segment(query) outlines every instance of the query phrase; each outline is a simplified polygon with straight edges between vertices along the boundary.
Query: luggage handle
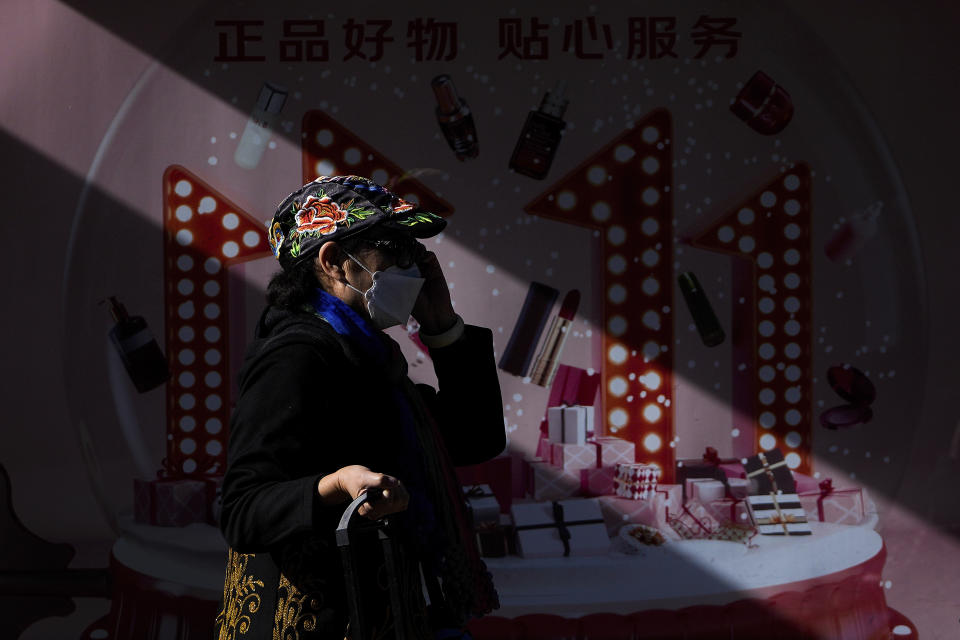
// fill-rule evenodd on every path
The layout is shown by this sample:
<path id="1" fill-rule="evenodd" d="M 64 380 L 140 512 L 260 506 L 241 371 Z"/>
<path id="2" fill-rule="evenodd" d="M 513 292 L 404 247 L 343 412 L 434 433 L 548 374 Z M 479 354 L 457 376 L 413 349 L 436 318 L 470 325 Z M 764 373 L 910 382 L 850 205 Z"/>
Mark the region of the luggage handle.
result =
<path id="1" fill-rule="evenodd" d="M 382 498 L 382 489 L 373 488 L 355 498 L 344 512 L 336 531 L 336 541 L 341 553 L 350 618 L 351 637 L 355 640 L 365 640 L 371 637 L 370 618 L 359 592 L 357 569 L 355 562 L 356 547 L 351 548 L 351 535 L 360 531 L 376 531 L 387 563 L 390 598 L 395 617 L 398 640 L 402 640 L 407 635 L 404 633 L 406 613 L 399 599 L 400 591 L 398 576 L 400 558 L 389 533 L 393 521 L 387 517 L 374 521 L 359 515 L 358 510 L 363 504 L 376 502 Z"/>

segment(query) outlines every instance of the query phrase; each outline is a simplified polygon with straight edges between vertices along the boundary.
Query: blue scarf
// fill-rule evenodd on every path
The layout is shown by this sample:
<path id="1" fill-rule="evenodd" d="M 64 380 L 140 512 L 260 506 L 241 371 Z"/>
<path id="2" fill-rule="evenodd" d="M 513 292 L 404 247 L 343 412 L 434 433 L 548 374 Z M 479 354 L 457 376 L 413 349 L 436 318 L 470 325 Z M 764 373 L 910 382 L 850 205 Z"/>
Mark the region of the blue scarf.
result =
<path id="1" fill-rule="evenodd" d="M 435 510 L 428 497 L 425 475 L 413 412 L 400 386 L 394 386 L 392 392 L 392 400 L 396 408 L 403 439 L 404 451 L 398 461 L 399 475 L 409 494 L 408 510 L 398 515 L 406 532 L 417 546 L 419 557 L 434 574 L 438 573 L 445 539 L 442 528 L 437 526 Z M 328 323 L 339 334 L 347 337 L 360 346 L 364 352 L 374 360 L 378 366 L 385 367 L 390 359 L 391 353 L 384 341 L 381 332 L 339 298 L 318 288 L 313 303 L 316 314 Z"/>

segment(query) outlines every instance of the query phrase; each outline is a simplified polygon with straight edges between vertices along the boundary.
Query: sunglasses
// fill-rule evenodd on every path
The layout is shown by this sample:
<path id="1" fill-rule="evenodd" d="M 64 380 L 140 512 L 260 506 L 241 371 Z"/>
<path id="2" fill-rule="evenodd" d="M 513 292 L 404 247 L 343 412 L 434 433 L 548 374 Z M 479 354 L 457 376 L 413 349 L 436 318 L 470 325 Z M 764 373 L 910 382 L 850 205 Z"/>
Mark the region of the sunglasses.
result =
<path id="1" fill-rule="evenodd" d="M 398 237 L 397 238 L 370 240 L 364 239 L 360 241 L 366 245 L 371 246 L 388 254 L 395 259 L 397 266 L 403 268 L 407 268 L 421 260 L 427 250 L 424 245 L 412 237 Z"/>

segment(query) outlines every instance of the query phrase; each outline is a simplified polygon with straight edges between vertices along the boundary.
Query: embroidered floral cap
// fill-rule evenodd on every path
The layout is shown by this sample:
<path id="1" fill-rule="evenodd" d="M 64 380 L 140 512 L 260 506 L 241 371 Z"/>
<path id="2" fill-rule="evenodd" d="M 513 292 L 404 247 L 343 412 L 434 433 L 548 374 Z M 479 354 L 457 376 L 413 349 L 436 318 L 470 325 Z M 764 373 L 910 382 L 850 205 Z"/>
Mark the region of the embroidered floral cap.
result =
<path id="1" fill-rule="evenodd" d="M 351 176 L 322 176 L 298 189 L 280 203 L 273 218 L 268 224 L 268 235 L 271 247 L 282 267 L 286 270 L 306 259 L 311 259 L 325 242 L 353 237 L 374 227 L 393 230 L 420 238 L 432 237 L 447 226 L 444 218 L 423 210 L 416 205 L 401 198 L 384 187 L 366 178 Z"/>

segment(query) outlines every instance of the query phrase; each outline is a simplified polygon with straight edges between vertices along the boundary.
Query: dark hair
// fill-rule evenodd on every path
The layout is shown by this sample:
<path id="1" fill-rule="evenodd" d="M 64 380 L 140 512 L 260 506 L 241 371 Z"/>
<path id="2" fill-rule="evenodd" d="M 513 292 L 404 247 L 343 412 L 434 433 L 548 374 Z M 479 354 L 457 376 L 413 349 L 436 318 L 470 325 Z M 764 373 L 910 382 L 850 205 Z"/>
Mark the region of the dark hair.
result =
<path id="1" fill-rule="evenodd" d="M 268 284 L 266 298 L 269 305 L 291 310 L 299 310 L 305 305 L 311 305 L 316 288 L 323 288 L 323 283 L 317 279 L 315 269 L 316 251 L 309 258 L 301 260 L 289 270 L 281 270 L 273 276 Z M 363 251 L 363 240 L 359 238 L 349 238 L 335 242 L 343 251 L 355 254 Z"/>

